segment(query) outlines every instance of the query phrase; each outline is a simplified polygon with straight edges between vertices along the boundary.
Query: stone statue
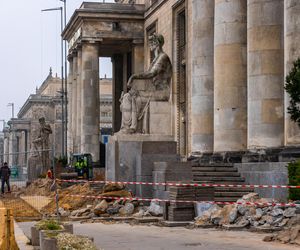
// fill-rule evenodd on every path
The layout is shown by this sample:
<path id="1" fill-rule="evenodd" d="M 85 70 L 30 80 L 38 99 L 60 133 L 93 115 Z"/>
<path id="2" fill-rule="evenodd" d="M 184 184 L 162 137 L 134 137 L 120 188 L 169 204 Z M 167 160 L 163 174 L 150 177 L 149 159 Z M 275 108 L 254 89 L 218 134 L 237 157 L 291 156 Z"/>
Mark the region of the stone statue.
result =
<path id="1" fill-rule="evenodd" d="M 49 135 L 52 134 L 52 130 L 50 125 L 45 123 L 45 117 L 40 117 L 39 120 L 40 125 L 37 138 L 32 141 L 33 149 L 33 156 L 37 157 L 39 156 L 41 157 L 42 165 L 44 169 L 47 169 L 47 167 L 50 167 L 49 146 Z"/>
<path id="2" fill-rule="evenodd" d="M 130 90 L 125 95 L 123 92 L 120 100 L 121 104 L 120 107 L 122 114 L 122 121 L 119 133 L 127 134 L 140 133 L 148 133 L 147 124 L 149 105 L 150 101 L 168 101 L 170 97 L 170 88 L 172 73 L 172 65 L 169 56 L 164 52 L 162 48 L 164 44 L 164 37 L 159 34 L 154 34 L 149 37 L 150 50 L 154 52 L 155 57 L 152 62 L 148 71 L 142 73 L 134 74 L 128 80 L 127 86 Z M 143 80 L 142 83 L 134 80 Z M 151 83 L 147 85 L 146 80 Z"/>
<path id="3" fill-rule="evenodd" d="M 172 65 L 169 56 L 164 52 L 162 48 L 164 44 L 164 38 L 162 35 L 153 33 L 153 35 L 149 37 L 150 49 L 154 54 L 155 56 L 152 62 L 148 71 L 142 73 L 134 74 L 130 77 L 127 86 L 130 88 L 138 88 L 138 86 L 133 86 L 133 80 L 137 79 L 146 80 L 150 80 L 155 90 L 152 90 L 151 97 L 152 100 L 161 101 L 168 101 L 170 97 L 170 88 L 172 73 Z"/>
<path id="4" fill-rule="evenodd" d="M 138 121 L 141 114 L 141 109 L 142 105 L 141 98 L 139 95 L 138 91 L 134 90 L 135 89 L 130 89 L 128 93 L 125 93 L 125 95 L 123 91 L 120 99 L 121 105 L 120 104 L 120 109 L 122 113 L 122 119 L 120 133 L 129 134 L 134 133 L 137 131 Z"/>

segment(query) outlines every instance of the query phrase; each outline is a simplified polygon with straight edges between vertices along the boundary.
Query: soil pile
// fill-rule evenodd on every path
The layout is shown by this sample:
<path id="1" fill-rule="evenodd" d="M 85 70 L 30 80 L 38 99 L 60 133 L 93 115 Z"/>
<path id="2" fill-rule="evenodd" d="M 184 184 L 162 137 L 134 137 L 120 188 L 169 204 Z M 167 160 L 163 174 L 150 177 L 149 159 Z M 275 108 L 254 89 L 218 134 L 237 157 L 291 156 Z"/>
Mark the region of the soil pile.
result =
<path id="1" fill-rule="evenodd" d="M 59 207 L 68 207 L 70 211 L 71 211 L 85 207 L 88 205 L 92 205 L 93 203 L 93 199 L 88 199 L 84 197 L 75 197 L 71 195 L 73 195 L 92 196 L 97 195 L 95 191 L 91 189 L 89 183 L 83 183 L 85 184 L 80 184 L 74 185 L 62 190 L 59 190 L 58 193 L 59 203 L 58 201 Z M 52 214 L 55 213 L 56 207 L 55 199 L 47 205 L 42 209 L 42 213 L 48 214 Z"/>
<path id="2" fill-rule="evenodd" d="M 51 190 L 51 185 L 53 184 L 53 180 L 43 178 L 45 179 L 38 179 L 33 182 L 27 187 L 22 191 L 22 195 L 27 196 L 39 195 L 40 196 L 48 196 L 53 194 L 53 192 Z"/>

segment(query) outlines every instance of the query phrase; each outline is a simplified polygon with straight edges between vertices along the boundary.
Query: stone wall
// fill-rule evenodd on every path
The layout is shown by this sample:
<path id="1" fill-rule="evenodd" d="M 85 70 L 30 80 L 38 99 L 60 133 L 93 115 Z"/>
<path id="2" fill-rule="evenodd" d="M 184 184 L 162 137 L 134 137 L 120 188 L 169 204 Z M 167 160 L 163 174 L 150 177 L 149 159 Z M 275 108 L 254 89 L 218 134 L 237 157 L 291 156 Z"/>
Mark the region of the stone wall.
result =
<path id="1" fill-rule="evenodd" d="M 286 167 L 287 163 L 275 162 L 266 162 L 260 163 L 254 162 L 256 163 L 242 163 L 234 164 L 234 166 L 238 168 L 239 173 L 241 173 L 241 176 L 245 178 L 246 184 L 279 185 L 288 185 L 288 171 Z M 255 192 L 257 192 L 260 197 L 278 199 L 282 201 L 286 201 L 288 196 L 288 189 L 282 188 L 255 188 Z"/>

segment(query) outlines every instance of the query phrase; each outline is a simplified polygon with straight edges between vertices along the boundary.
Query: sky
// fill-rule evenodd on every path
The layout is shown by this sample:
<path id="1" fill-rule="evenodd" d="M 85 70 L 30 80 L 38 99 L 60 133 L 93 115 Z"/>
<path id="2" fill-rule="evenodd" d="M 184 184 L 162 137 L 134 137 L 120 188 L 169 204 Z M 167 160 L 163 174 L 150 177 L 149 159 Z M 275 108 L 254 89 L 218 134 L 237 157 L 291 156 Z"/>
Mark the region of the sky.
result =
<path id="1" fill-rule="evenodd" d="M 36 87 L 40 86 L 49 73 L 50 66 L 54 74 L 60 75 L 61 66 L 60 33 L 60 15 L 59 11 L 51 12 L 41 12 L 42 9 L 53 8 L 62 6 L 62 2 L 58 0 L 0 0 L 0 46 L 1 50 L 0 61 L 0 130 L 2 130 L 2 120 L 8 121 L 12 116 L 12 107 L 7 103 L 14 103 L 14 111 L 15 117 L 29 96 L 35 92 Z M 111 78 L 111 65 L 110 58 L 100 60 L 100 77 L 104 77 L 104 74 Z M 67 22 L 75 9 L 80 7 L 82 0 L 67 0 Z M 88 2 L 103 2 L 100 0 L 88 0 Z M 107 2 L 115 2 L 112 0 L 104 0 Z"/>

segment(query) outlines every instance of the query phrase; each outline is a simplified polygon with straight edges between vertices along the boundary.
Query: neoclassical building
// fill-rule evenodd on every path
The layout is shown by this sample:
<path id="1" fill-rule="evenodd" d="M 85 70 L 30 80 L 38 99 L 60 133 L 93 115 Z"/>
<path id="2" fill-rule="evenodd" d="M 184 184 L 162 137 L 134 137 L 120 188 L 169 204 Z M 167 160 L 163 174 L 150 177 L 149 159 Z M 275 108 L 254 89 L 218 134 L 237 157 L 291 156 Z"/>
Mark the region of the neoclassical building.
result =
<path id="1" fill-rule="evenodd" d="M 179 153 L 183 156 L 229 152 L 245 152 L 298 146 L 300 142 L 300 131 L 296 124 L 291 121 L 287 112 L 289 98 L 284 90 L 285 77 L 291 68 L 292 62 L 300 56 L 300 1 L 294 0 L 142 0 L 136 1 L 120 0 L 115 3 L 84 3 L 75 11 L 63 33 L 63 38 L 68 41 L 70 69 L 69 79 L 70 89 L 70 106 L 69 129 L 74 147 L 76 151 L 91 152 L 95 160 L 98 160 L 99 150 L 98 108 L 99 96 L 99 57 L 111 57 L 113 64 L 113 86 L 112 130 L 116 133 L 120 128 L 121 117 L 119 102 L 122 91 L 127 92 L 126 83 L 131 74 L 147 70 L 153 57 L 149 49 L 148 37 L 155 32 L 163 35 L 165 39 L 164 50 L 172 60 L 173 74 L 171 88 L 171 123 L 170 134 L 177 143 Z"/>
<path id="2" fill-rule="evenodd" d="M 49 74 L 43 83 L 36 89 L 36 93 L 30 95 L 17 114 L 17 118 L 13 118 L 7 122 L 8 126 L 4 130 L 4 160 L 11 166 L 16 166 L 27 169 L 28 158 L 33 154 L 28 153 L 32 150 L 32 141 L 37 138 L 39 129 L 39 118 L 44 117 L 46 121 L 52 127 L 52 135 L 49 136 L 51 148 L 54 144 L 55 156 L 58 157 L 62 154 L 61 143 L 62 128 L 61 127 L 62 123 L 61 100 L 61 78 L 52 75 L 52 71 L 51 68 Z"/>
<path id="3" fill-rule="evenodd" d="M 36 89 L 36 93 L 30 95 L 19 111 L 17 117 L 8 121 L 8 125 L 3 129 L 3 133 L 0 133 L 0 163 L 6 161 L 11 166 L 27 167 L 28 159 L 32 155 L 28 152 L 32 150 L 32 142 L 37 136 L 39 125 L 39 117 L 45 117 L 46 121 L 52 127 L 52 135 L 49 136 L 51 148 L 54 144 L 55 155 L 58 159 L 62 154 L 62 135 L 61 90 L 61 78 L 52 75 L 52 71 L 51 68 L 49 74 L 40 87 Z M 106 136 L 111 133 L 112 121 L 112 79 L 104 77 L 99 80 L 99 89 L 101 92 L 100 99 L 101 113 L 98 114 L 99 120 L 99 130 L 102 136 Z M 73 151 L 72 144 L 67 144 L 68 152 L 77 153 Z"/>

